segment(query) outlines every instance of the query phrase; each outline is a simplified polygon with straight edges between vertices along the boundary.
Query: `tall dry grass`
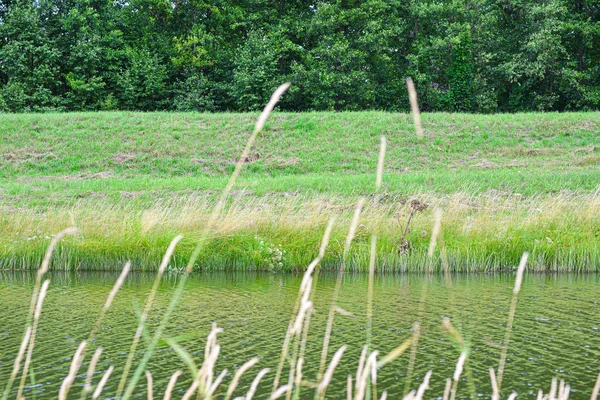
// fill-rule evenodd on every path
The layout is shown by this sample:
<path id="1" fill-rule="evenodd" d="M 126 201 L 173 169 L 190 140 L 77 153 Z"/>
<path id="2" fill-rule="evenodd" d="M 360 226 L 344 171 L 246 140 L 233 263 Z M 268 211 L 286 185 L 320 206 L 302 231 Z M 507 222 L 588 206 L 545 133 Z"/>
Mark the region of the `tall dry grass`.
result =
<path id="1" fill-rule="evenodd" d="M 505 271 L 515 266 L 524 252 L 529 252 L 529 268 L 541 271 L 597 271 L 600 264 L 600 247 L 597 240 L 597 219 L 600 208 L 600 195 L 596 193 L 577 194 L 563 193 L 524 199 L 491 191 L 477 197 L 463 193 L 455 193 L 444 197 L 434 194 L 423 193 L 414 197 L 429 205 L 428 209 L 413 216 L 407 236 L 413 247 L 408 254 L 400 254 L 394 243 L 401 235 L 411 211 L 410 199 L 387 198 L 385 193 L 375 194 L 365 199 L 354 245 L 347 255 L 346 268 L 368 271 L 371 233 L 377 236 L 378 269 L 388 271 L 407 271 L 442 270 L 442 255 L 439 249 L 432 259 L 428 254 L 435 209 L 444 209 L 445 257 L 451 271 Z M 207 196 L 192 196 L 139 209 L 135 206 L 82 202 L 68 211 L 59 207 L 40 214 L 26 211 L 9 215 L 0 235 L 9 239 L 0 244 L 0 268 L 16 269 L 39 265 L 52 234 L 75 224 L 82 232 L 64 239 L 55 251 L 57 269 L 95 268 L 112 269 L 130 259 L 134 269 L 156 269 L 154 261 L 162 256 L 161 251 L 177 233 L 185 236 L 178 246 L 181 250 L 169 264 L 178 268 L 189 267 L 192 253 L 208 225 L 217 200 Z M 219 223 L 206 233 L 202 252 L 193 259 L 193 268 L 221 268 L 245 270 L 268 269 L 303 270 L 318 253 L 320 237 L 315 228 L 324 229 L 331 214 L 339 220 L 332 232 L 332 244 L 321 268 L 336 270 L 344 254 L 345 228 L 352 222 L 354 206 L 347 198 L 298 197 L 264 197 L 230 196 L 217 214 Z M 276 248 L 287 253 L 280 266 L 272 264 L 265 253 L 268 248 Z"/>

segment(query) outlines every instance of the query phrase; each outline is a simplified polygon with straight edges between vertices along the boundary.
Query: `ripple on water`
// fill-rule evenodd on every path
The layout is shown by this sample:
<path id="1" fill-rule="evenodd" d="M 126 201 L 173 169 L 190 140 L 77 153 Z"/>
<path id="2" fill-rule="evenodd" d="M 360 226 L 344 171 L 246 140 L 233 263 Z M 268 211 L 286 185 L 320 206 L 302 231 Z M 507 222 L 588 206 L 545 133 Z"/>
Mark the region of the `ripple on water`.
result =
<path id="1" fill-rule="evenodd" d="M 487 397 L 490 392 L 488 367 L 497 367 L 511 300 L 513 277 L 509 275 L 454 275 L 449 289 L 441 276 L 403 275 L 377 276 L 374 285 L 372 347 L 384 355 L 399 345 L 411 335 L 414 321 L 422 321 L 413 374 L 409 375 L 408 354 L 380 370 L 378 387 L 387 390 L 393 399 L 407 390 L 406 381 L 415 388 L 428 370 L 433 370 L 431 394 L 442 394 L 445 379 L 452 375 L 459 352 L 451 339 L 441 328 L 441 318 L 447 315 L 468 343 L 470 356 L 465 374 L 472 377 L 461 386 L 465 398 L 473 386 L 477 395 Z M 594 275 L 553 275 L 527 275 L 522 288 L 511 338 L 503 387 L 533 396 L 539 388 L 548 389 L 552 376 L 563 378 L 583 395 L 589 396 L 600 367 L 597 287 L 600 279 Z M 252 357 L 261 358 L 254 374 L 261 368 L 275 369 L 302 276 L 278 274 L 241 273 L 204 273 L 190 276 L 182 300 L 167 327 L 165 336 L 174 339 L 200 364 L 204 353 L 205 338 L 214 322 L 225 330 L 218 336 L 222 348 L 217 367 L 229 369 L 229 381 L 234 370 Z M 35 383 L 27 386 L 26 393 L 41 398 L 54 398 L 62 380 L 67 375 L 72 355 L 80 342 L 86 339 L 116 278 L 113 273 L 52 273 L 50 289 L 43 309 L 33 359 Z M 131 273 L 96 336 L 93 346 L 102 346 L 105 350 L 99 362 L 96 379 L 113 364 L 116 368 L 106 388 L 108 394 L 115 390 L 136 326 L 138 316 L 154 279 L 152 274 Z M 367 321 L 366 317 L 367 275 L 346 274 L 342 285 L 338 303 L 350 316 L 336 316 L 329 355 L 345 343 L 348 347 L 328 393 L 339 398 L 344 393 L 347 374 L 355 375 L 360 352 L 367 339 Z M 0 291 L 0 383 L 7 380 L 23 334 L 34 278 L 32 273 L 1 272 Z M 318 370 L 324 330 L 336 277 L 331 274 L 321 274 L 315 292 L 315 314 L 311 322 L 303 373 L 307 380 L 314 380 Z M 154 377 L 156 392 L 163 390 L 171 373 L 178 369 L 185 371 L 175 392 L 182 393 L 191 380 L 187 368 L 168 345 L 161 342 L 148 367 Z M 157 327 L 179 277 L 169 274 L 161 284 L 147 322 L 150 331 Z M 259 398 L 270 392 L 270 385 L 263 384 Z M 241 382 L 248 387 L 253 373 Z M 135 360 L 142 356 L 142 344 Z M 142 391 L 146 381 L 139 384 Z"/>

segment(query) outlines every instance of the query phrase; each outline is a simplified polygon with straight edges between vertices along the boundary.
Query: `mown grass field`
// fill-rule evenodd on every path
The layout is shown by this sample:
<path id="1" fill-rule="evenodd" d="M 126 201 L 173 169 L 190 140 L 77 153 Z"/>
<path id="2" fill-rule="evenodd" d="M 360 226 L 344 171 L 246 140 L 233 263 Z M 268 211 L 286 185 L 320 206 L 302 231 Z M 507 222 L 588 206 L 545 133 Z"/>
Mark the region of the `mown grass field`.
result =
<path id="1" fill-rule="evenodd" d="M 531 251 L 531 268 L 563 270 L 596 270 L 600 264 L 600 113 L 481 115 L 453 114 L 422 114 L 425 138 L 416 138 L 410 114 L 364 112 L 356 113 L 276 113 L 271 115 L 248 159 L 199 263 L 197 268 L 303 269 L 316 254 L 321 234 L 330 216 L 338 216 L 324 267 L 338 263 L 351 216 L 358 197 L 367 198 L 348 268 L 367 269 L 370 233 L 378 233 L 379 268 L 387 270 L 420 270 L 440 267 L 439 256 L 432 265 L 426 256 L 435 208 L 443 209 L 444 245 L 453 270 L 497 270 L 514 268 L 523 251 Z M 73 224 L 82 230 L 80 235 L 68 239 L 58 250 L 55 268 L 121 268 L 123 259 L 133 259 L 135 269 L 155 269 L 168 242 L 178 233 L 186 235 L 175 257 L 174 267 L 184 264 L 219 193 L 225 185 L 253 127 L 257 114 L 118 113 L 0 115 L 0 265 L 6 268 L 35 267 L 53 234 Z M 414 216 L 407 237 L 411 244 L 408 256 L 396 251 L 414 198 L 429 204 L 428 209 Z M 382 190 L 375 194 L 375 175 L 381 134 L 388 139 Z"/>

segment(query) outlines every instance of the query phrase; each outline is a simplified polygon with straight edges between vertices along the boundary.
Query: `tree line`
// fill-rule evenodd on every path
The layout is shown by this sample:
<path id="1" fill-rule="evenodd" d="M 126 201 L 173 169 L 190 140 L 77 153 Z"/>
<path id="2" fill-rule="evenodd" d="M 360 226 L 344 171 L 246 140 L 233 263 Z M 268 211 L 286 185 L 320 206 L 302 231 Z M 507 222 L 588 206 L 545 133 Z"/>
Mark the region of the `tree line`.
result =
<path id="1" fill-rule="evenodd" d="M 267 0 L 0 0 L 0 110 L 15 112 L 58 110 L 159 110 L 238 111 L 255 110 L 263 106 L 275 87 L 286 80 L 294 84 L 279 105 L 286 110 L 408 110 L 405 78 L 410 75 L 415 82 L 421 107 L 425 111 L 499 112 L 600 109 L 600 0 L 339 0 L 321 1 Z"/>

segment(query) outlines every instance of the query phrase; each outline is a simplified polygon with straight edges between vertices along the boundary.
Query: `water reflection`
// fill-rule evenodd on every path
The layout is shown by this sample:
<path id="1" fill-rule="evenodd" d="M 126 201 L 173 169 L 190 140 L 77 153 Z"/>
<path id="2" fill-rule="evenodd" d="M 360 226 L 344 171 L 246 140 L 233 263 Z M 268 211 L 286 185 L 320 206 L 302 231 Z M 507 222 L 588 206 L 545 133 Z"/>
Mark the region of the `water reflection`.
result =
<path id="1" fill-rule="evenodd" d="M 410 336 L 413 322 L 422 320 L 422 336 L 419 343 L 412 386 L 416 386 L 428 370 L 433 370 L 430 394 L 442 394 L 445 379 L 452 375 L 459 352 L 440 324 L 442 316 L 448 316 L 467 341 L 471 352 L 468 367 L 476 393 L 487 397 L 490 392 L 488 367 L 497 367 L 511 296 L 513 275 L 453 274 L 450 288 L 441 275 L 377 275 L 375 283 L 373 344 L 384 355 Z M 598 298 L 599 275 L 531 274 L 525 278 L 518 304 L 503 387 L 533 396 L 541 386 L 547 390 L 552 376 L 564 377 L 581 396 L 589 396 L 600 367 L 600 326 Z M 219 337 L 222 349 L 217 369 L 233 371 L 251 357 L 260 356 L 259 368 L 276 367 L 283 339 L 301 279 L 301 275 L 259 273 L 211 272 L 190 276 L 182 299 L 164 336 L 176 339 L 201 364 L 205 340 L 213 321 L 225 330 Z M 86 339 L 117 276 L 110 272 L 52 273 L 50 289 L 44 306 L 33 359 L 36 383 L 28 388 L 27 395 L 35 394 L 38 399 L 54 398 L 69 367 L 71 357 L 80 341 Z M 106 394 L 114 391 L 136 327 L 139 312 L 154 280 L 153 273 L 131 273 L 107 316 L 94 344 L 105 349 L 99 365 L 99 374 L 113 364 L 117 368 L 106 389 Z M 345 274 L 338 304 L 353 316 L 336 318 L 330 352 L 345 344 L 349 347 L 337 372 L 329 396 L 343 396 L 347 374 L 355 374 L 360 351 L 366 340 L 366 316 L 367 276 L 359 274 Z M 0 382 L 6 382 L 21 340 L 35 276 L 34 272 L 0 272 Z M 319 277 L 315 301 L 316 314 L 312 322 L 305 366 L 305 379 L 313 380 L 317 370 L 326 318 L 335 281 L 335 275 L 322 273 Z M 168 346 L 162 345 L 148 367 L 153 373 L 157 393 L 163 390 L 170 375 L 177 369 L 185 371 L 176 391 L 183 392 L 191 380 L 186 367 Z M 391 398 L 397 398 L 406 388 L 408 358 L 402 358 L 379 371 L 379 388 L 388 390 Z M 156 328 L 180 275 L 168 273 L 161 284 L 148 323 L 149 329 Z M 468 397 L 470 381 L 460 384 L 459 397 Z M 264 383 L 261 394 L 264 399 L 271 388 Z M 242 384 L 250 385 L 251 374 Z"/>

